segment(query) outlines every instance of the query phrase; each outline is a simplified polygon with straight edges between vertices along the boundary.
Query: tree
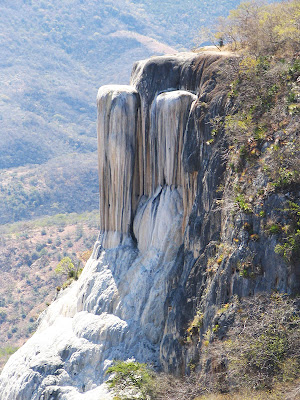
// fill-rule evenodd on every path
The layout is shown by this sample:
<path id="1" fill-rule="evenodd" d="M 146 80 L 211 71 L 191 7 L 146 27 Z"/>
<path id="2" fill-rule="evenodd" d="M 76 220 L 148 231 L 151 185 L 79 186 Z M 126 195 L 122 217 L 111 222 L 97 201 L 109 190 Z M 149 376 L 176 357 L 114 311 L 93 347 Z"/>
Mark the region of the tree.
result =
<path id="1" fill-rule="evenodd" d="M 119 361 L 114 361 L 112 366 L 107 369 L 107 374 L 112 374 L 112 376 L 107 382 L 108 386 L 112 389 L 116 396 L 114 400 L 128 400 L 132 399 L 143 400 L 149 400 L 153 399 L 154 389 L 154 374 L 146 364 L 136 362 L 131 360 L 125 361 Z"/>
<path id="2" fill-rule="evenodd" d="M 74 265 L 72 261 L 69 257 L 64 257 L 59 263 L 55 269 L 55 273 L 66 276 L 68 278 L 77 280 L 79 276 L 81 271 L 80 266 L 80 261 L 77 266 Z"/>
<path id="3" fill-rule="evenodd" d="M 290 52 L 297 52 L 300 48 L 300 39 L 299 35 L 300 21 L 300 2 L 295 0 L 285 2 L 268 4 L 264 4 L 260 1 L 252 1 L 241 3 L 237 9 L 231 11 L 228 18 L 220 18 L 215 31 L 215 37 L 218 41 L 221 38 L 234 50 L 246 49 L 251 54 L 257 57 L 267 54 L 272 54 Z"/>

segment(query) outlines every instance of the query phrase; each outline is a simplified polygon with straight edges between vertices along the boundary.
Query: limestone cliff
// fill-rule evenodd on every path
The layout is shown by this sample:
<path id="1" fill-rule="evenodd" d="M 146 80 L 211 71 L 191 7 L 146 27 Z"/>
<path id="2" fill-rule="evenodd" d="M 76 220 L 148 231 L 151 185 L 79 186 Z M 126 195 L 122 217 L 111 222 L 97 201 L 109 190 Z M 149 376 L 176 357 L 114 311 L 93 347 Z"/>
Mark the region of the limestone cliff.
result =
<path id="1" fill-rule="evenodd" d="M 67 399 L 100 399 L 111 398 L 104 385 L 105 371 L 114 359 L 127 359 L 133 357 L 139 361 L 150 363 L 159 369 L 176 372 L 185 371 L 190 360 L 199 357 L 198 345 L 186 347 L 183 340 L 187 324 L 200 308 L 203 313 L 203 331 L 213 323 L 218 307 L 236 295 L 246 296 L 276 288 L 281 291 L 294 292 L 299 285 L 299 276 L 274 251 L 274 239 L 268 237 L 264 243 L 251 242 L 242 228 L 246 222 L 255 226 L 260 231 L 258 219 L 253 215 L 237 213 L 233 224 L 229 205 L 224 206 L 224 192 L 220 194 L 220 184 L 226 185 L 229 175 L 223 155 L 227 142 L 220 133 L 212 143 L 212 118 L 224 115 L 231 105 L 225 92 L 216 85 L 216 76 L 223 63 L 231 54 L 205 53 L 187 53 L 153 58 L 136 63 L 133 69 L 130 86 L 103 86 L 98 93 L 98 136 L 100 203 L 100 234 L 92 255 L 78 281 L 62 292 L 41 317 L 38 330 L 18 352 L 10 358 L 0 378 L 0 398 L 4 400 Z M 249 251 L 253 256 L 252 261 L 256 268 L 252 279 L 246 279 L 237 272 L 236 261 L 247 258 Z M 208 258 L 216 256 L 220 242 L 226 243 L 227 249 L 213 274 L 207 270 Z M 284 200 L 275 195 L 268 200 L 270 213 Z"/>

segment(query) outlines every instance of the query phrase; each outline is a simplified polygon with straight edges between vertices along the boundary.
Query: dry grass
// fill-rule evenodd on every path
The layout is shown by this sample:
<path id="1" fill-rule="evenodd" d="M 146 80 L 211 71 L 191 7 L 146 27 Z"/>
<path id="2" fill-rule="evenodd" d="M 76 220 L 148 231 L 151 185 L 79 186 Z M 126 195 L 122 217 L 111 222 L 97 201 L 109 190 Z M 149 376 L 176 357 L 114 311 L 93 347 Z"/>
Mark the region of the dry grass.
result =
<path id="1" fill-rule="evenodd" d="M 275 385 L 274 389 L 270 391 L 249 391 L 251 390 L 241 392 L 225 394 L 213 394 L 203 395 L 194 399 L 195 400 L 300 400 L 300 380 L 298 380 L 292 384 L 281 384 Z"/>
<path id="2" fill-rule="evenodd" d="M 161 374 L 157 380 L 158 394 L 155 398 L 155 400 L 300 400 L 300 378 L 293 382 L 278 383 L 274 385 L 273 390 L 255 390 L 245 389 L 237 392 L 223 393 L 212 393 L 199 395 L 200 386 L 198 381 L 191 378 L 182 379 L 167 375 Z"/>

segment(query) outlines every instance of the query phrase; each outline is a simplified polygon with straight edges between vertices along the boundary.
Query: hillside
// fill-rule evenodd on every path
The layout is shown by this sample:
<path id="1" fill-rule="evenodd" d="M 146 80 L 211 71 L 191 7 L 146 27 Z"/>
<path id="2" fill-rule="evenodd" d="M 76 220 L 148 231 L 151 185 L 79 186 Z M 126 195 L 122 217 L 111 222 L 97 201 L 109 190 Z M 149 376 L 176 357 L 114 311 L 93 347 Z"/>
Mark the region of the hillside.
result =
<path id="1" fill-rule="evenodd" d="M 56 287 L 62 286 L 67 278 L 55 273 L 55 269 L 61 259 L 67 256 L 74 260 L 75 264 L 85 262 L 90 253 L 87 249 L 91 249 L 98 234 L 98 211 L 90 213 L 65 215 L 61 214 L 50 217 L 41 218 L 31 222 L 23 222 L 2 226 L 0 230 L 0 268 L 1 272 L 0 283 L 0 371 L 9 355 L 26 341 L 36 329 L 39 316 L 53 300 L 57 292 Z"/>
<path id="2" fill-rule="evenodd" d="M 87 155 L 77 153 L 69 154 L 51 159 L 40 166 L 36 165 L 30 165 L 2 170 L 1 175 L 0 202 L 0 224 L 6 224 L 12 221 L 28 220 L 45 215 L 53 215 L 59 213 L 70 213 L 72 212 L 81 213 L 98 209 L 99 205 L 99 197 L 97 167 L 97 156 L 96 152 L 92 152 Z"/>

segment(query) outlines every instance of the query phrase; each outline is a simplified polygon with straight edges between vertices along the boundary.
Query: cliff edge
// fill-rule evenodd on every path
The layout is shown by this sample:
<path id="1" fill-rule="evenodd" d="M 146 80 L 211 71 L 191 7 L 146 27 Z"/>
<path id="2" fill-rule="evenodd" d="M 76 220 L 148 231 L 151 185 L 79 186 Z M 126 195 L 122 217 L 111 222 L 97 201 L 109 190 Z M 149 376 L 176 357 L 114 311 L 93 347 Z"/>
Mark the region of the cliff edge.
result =
<path id="1" fill-rule="evenodd" d="M 185 53 L 152 58 L 138 62 L 133 67 L 130 86 L 105 86 L 99 89 L 97 100 L 98 110 L 98 148 L 100 195 L 100 234 L 92 255 L 79 279 L 61 293 L 41 317 L 37 332 L 9 360 L 0 377 L 0 396 L 2 400 L 99 399 L 111 398 L 104 383 L 106 371 L 114 359 L 133 359 L 151 364 L 157 369 L 178 373 L 189 370 L 190 361 L 198 358 L 202 334 L 215 323 L 220 307 L 238 297 L 252 296 L 258 293 L 277 291 L 293 294 L 299 290 L 299 275 L 297 265 L 288 263 L 274 251 L 277 238 L 264 233 L 262 218 L 270 217 L 287 202 L 286 194 L 274 193 L 264 199 L 264 214 L 239 208 L 230 199 L 229 186 L 233 172 L 228 166 L 226 155 L 228 143 L 222 127 L 216 133 L 216 121 L 223 118 L 234 105 L 228 94 L 228 87 L 218 82 L 223 65 L 236 57 L 230 53 L 203 52 L 199 53 Z M 186 346 L 186 330 L 189 323 L 201 310 L 201 320 L 194 344 Z M 258 170 L 257 189 L 262 189 L 265 183 Z M 229 321 L 219 321 L 220 334 Z"/>

